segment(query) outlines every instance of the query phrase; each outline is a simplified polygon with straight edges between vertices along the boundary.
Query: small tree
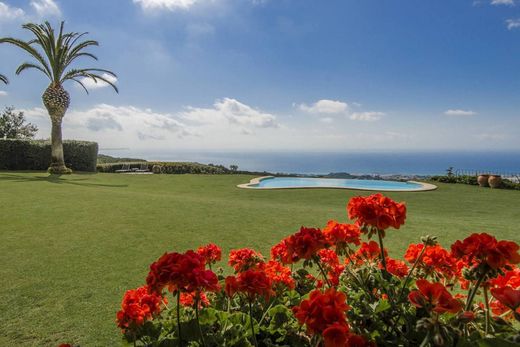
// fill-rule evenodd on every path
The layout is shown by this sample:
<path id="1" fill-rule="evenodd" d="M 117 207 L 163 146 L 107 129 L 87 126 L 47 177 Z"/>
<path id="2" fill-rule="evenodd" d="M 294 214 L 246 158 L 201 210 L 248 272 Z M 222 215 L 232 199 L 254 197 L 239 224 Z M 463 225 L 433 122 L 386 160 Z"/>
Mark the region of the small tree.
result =
<path id="1" fill-rule="evenodd" d="M 6 107 L 0 116 L 0 138 L 5 139 L 29 139 L 34 138 L 38 130 L 37 126 L 31 123 L 26 123 L 25 116 L 23 112 L 15 112 L 14 107 Z"/>
<path id="2" fill-rule="evenodd" d="M 230 165 L 230 170 L 234 172 L 237 172 L 238 170 L 238 165 Z"/>

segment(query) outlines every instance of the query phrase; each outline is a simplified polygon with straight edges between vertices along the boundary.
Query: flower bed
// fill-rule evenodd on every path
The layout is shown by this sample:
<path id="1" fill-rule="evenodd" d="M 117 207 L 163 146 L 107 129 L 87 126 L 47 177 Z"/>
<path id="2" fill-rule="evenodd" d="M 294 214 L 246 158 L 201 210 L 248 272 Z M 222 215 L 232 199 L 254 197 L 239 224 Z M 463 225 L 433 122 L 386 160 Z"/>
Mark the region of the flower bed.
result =
<path id="1" fill-rule="evenodd" d="M 273 247 L 269 259 L 251 248 L 230 251 L 228 262 L 235 274 L 225 277 L 223 269 L 213 269 L 222 257 L 220 248 L 213 244 L 183 253 L 166 253 L 152 264 L 144 286 L 125 292 L 117 322 L 127 343 L 140 346 L 466 346 L 514 346 L 519 337 L 515 320 L 520 320 L 520 270 L 516 264 L 520 263 L 519 247 L 515 242 L 498 240 L 489 234 L 473 234 L 445 249 L 437 243 L 435 237 L 426 236 L 417 244 L 409 245 L 403 260 L 391 258 L 384 246 L 385 234 L 401 227 L 406 220 L 406 206 L 379 194 L 353 198 L 347 205 L 348 216 L 356 224 L 345 224 L 330 220 L 323 229 L 303 227 Z"/>

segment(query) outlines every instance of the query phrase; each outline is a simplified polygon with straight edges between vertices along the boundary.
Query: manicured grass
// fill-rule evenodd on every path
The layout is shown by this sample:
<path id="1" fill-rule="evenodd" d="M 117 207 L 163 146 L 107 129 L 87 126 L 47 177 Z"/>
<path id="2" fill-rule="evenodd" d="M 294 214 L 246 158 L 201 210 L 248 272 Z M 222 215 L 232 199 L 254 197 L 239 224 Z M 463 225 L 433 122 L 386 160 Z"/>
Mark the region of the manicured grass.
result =
<path id="1" fill-rule="evenodd" d="M 124 291 L 143 284 L 149 264 L 166 251 L 181 251 L 210 242 L 218 243 L 226 251 L 240 247 L 253 247 L 268 255 L 271 246 L 303 225 L 322 226 L 330 219 L 346 220 L 345 205 L 350 197 L 368 192 L 340 190 L 295 190 L 255 191 L 235 188 L 236 184 L 248 182 L 251 176 L 137 175 L 97 174 L 51 178 L 45 173 L 5 173 L 0 173 L 0 200 L 1 212 L 0 241 L 0 346 L 55 346 L 61 342 L 70 342 L 84 346 L 110 346 L 119 344 L 120 334 L 113 321 Z M 386 242 L 393 256 L 399 256 L 410 242 L 417 242 L 421 235 L 438 235 L 444 246 L 475 231 L 489 231 L 501 238 L 520 241 L 518 232 L 520 192 L 484 189 L 472 186 L 441 184 L 438 191 L 418 193 L 388 193 L 391 198 L 408 203 L 408 221 L 402 229 L 388 231 Z"/>

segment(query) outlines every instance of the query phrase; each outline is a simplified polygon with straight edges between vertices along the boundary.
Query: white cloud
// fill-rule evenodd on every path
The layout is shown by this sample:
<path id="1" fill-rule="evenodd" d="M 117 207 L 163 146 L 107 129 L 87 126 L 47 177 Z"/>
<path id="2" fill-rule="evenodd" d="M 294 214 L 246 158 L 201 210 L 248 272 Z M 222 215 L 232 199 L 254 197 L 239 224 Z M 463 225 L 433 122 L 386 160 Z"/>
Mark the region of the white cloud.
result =
<path id="1" fill-rule="evenodd" d="M 496 6 L 501 5 L 514 6 L 515 4 L 514 0 L 492 0 L 491 3 L 491 4 Z"/>
<path id="2" fill-rule="evenodd" d="M 59 7 L 55 1 L 53 0 L 32 0 L 30 4 L 34 9 L 35 10 L 37 15 L 41 18 L 52 16 L 60 17 L 61 15 L 61 11 Z"/>
<path id="3" fill-rule="evenodd" d="M 142 9 L 146 11 L 161 10 L 165 10 L 174 11 L 179 9 L 183 10 L 187 10 L 194 5 L 197 4 L 212 1 L 210 0 L 133 0 L 134 3 L 140 5 Z"/>
<path id="4" fill-rule="evenodd" d="M 320 100 L 309 106 L 310 105 L 303 104 L 299 105 L 300 110 L 310 113 L 317 114 L 335 114 L 346 113 L 348 110 L 348 104 L 344 102 L 324 99 Z"/>
<path id="5" fill-rule="evenodd" d="M 469 110 L 455 109 L 450 109 L 444 112 L 444 114 L 448 116 L 472 116 L 477 115 L 477 113 L 473 111 Z"/>
<path id="6" fill-rule="evenodd" d="M 512 30 L 515 29 L 520 28 L 520 18 L 516 19 L 510 19 L 506 20 L 506 23 L 508 30 Z"/>
<path id="7" fill-rule="evenodd" d="M 0 97 L 6 96 L 9 94 L 5 91 L 1 91 L 0 89 Z"/>
<path id="8" fill-rule="evenodd" d="M 371 122 L 379 120 L 384 116 L 385 116 L 385 113 L 381 112 L 356 112 L 352 114 L 351 113 L 350 118 L 351 120 L 360 121 L 364 121 Z"/>
<path id="9" fill-rule="evenodd" d="M 5 3 L 0 1 L 0 21 L 9 20 L 13 20 L 17 19 L 22 18 L 25 16 L 25 12 L 23 9 L 14 7 L 10 7 L 9 5 Z"/>
<path id="10" fill-rule="evenodd" d="M 320 118 L 320 121 L 324 123 L 329 123 L 329 124 L 334 122 L 334 118 L 330 117 L 322 117 L 324 118 Z"/>
<path id="11" fill-rule="evenodd" d="M 97 82 L 90 78 L 81 78 L 81 81 L 85 86 L 88 89 L 97 89 L 107 87 L 110 85 L 105 82 L 100 80 L 97 80 Z M 117 83 L 117 78 L 108 74 L 104 73 L 101 76 L 113 83 Z M 77 87 L 81 88 L 82 87 L 78 84 L 77 83 Z"/>
<path id="12" fill-rule="evenodd" d="M 131 106 L 116 106 L 105 104 L 100 104 L 86 110 L 72 110 L 67 113 L 64 119 L 64 133 L 70 138 L 76 138 L 83 139 L 87 136 L 105 145 L 117 146 L 122 145 L 128 146 L 139 141 L 154 139 L 180 138 L 197 134 L 189 127 L 180 121 L 173 115 L 166 113 L 158 113 L 148 109 L 143 109 Z M 40 127 L 40 136 L 49 137 L 49 122 L 47 112 L 44 108 L 34 108 L 27 110 L 23 110 L 28 118 Z"/>
<path id="13" fill-rule="evenodd" d="M 186 120 L 201 124 L 210 124 L 221 123 L 224 121 L 230 124 L 240 126 L 243 130 L 245 127 L 266 128 L 275 128 L 279 127 L 275 116 L 271 114 L 262 112 L 231 98 L 225 98 L 222 100 L 218 100 L 214 103 L 213 108 L 203 108 L 187 107 L 185 111 L 181 113 L 181 117 Z"/>

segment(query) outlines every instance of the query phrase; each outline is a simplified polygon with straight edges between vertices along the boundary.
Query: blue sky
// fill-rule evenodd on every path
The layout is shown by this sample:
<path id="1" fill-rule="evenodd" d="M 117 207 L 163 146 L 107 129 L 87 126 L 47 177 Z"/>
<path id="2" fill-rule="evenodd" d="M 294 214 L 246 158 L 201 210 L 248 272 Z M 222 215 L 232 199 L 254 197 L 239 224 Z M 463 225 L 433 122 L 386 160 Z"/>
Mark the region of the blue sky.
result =
<path id="1" fill-rule="evenodd" d="M 93 51 L 101 58 L 98 63 L 86 61 L 84 65 L 109 68 L 118 74 L 119 95 L 98 84 L 88 96 L 75 85 L 65 85 L 72 95 L 72 104 L 64 122 L 64 137 L 99 141 L 101 148 L 126 148 L 138 150 L 181 149 L 206 150 L 250 150 L 260 148 L 280 150 L 315 150 L 322 151 L 400 149 L 415 150 L 492 150 L 519 149 L 520 142 L 520 0 L 393 0 L 110 0 L 0 0 L 0 36 L 28 37 L 20 28 L 21 23 L 47 19 L 54 23 L 65 20 L 70 31 L 89 31 L 102 45 Z M 34 71 L 17 77 L 12 73 L 25 56 L 13 47 L 0 46 L 0 72 L 8 75 L 12 83 L 0 89 L 0 105 L 13 105 L 25 111 L 31 121 L 40 125 L 39 137 L 49 137 L 49 123 L 39 98 L 48 82 Z"/>

